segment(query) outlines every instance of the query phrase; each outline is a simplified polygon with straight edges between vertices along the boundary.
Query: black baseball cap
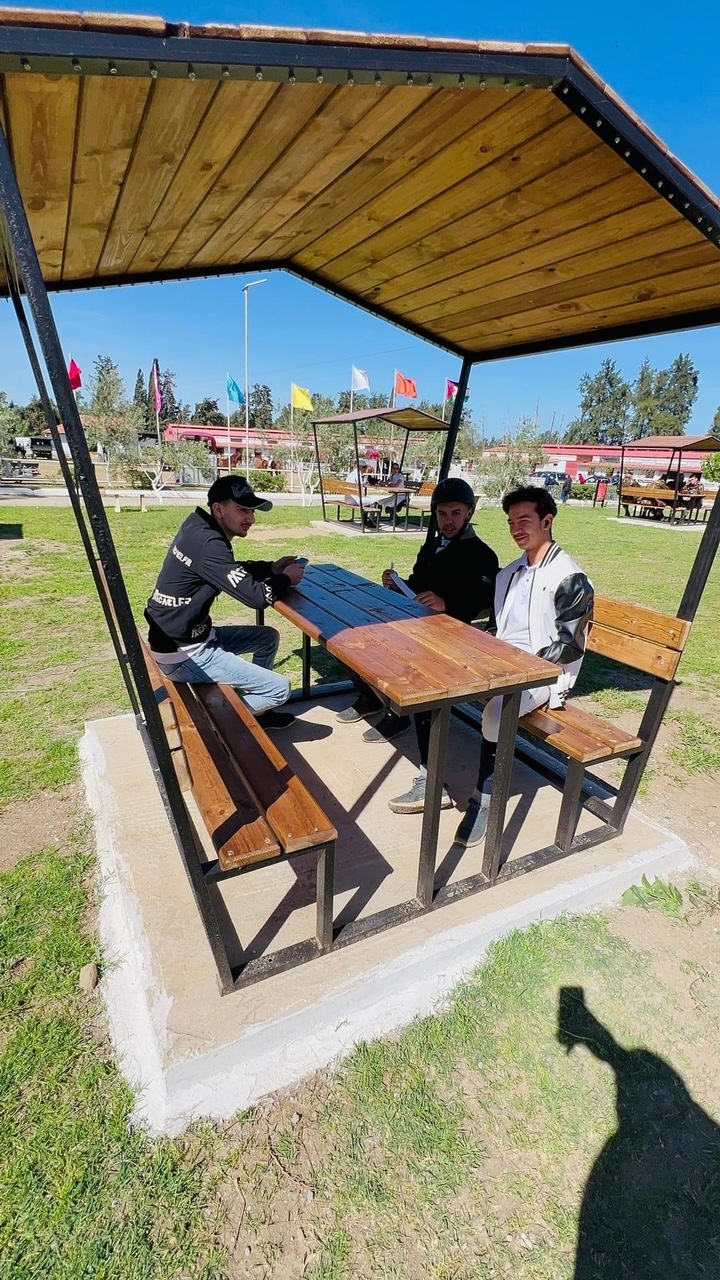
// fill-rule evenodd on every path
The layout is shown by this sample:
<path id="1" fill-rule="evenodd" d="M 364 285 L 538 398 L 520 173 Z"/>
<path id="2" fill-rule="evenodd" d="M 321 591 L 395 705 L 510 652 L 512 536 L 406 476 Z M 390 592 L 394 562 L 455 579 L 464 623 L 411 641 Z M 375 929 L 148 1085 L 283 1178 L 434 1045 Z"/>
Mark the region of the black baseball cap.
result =
<path id="1" fill-rule="evenodd" d="M 219 478 L 211 485 L 207 495 L 207 501 L 210 508 L 216 502 L 222 502 L 231 500 L 243 507 L 267 512 L 272 510 L 273 504 L 269 500 L 263 499 L 256 495 L 248 483 L 241 475 L 227 475 Z"/>

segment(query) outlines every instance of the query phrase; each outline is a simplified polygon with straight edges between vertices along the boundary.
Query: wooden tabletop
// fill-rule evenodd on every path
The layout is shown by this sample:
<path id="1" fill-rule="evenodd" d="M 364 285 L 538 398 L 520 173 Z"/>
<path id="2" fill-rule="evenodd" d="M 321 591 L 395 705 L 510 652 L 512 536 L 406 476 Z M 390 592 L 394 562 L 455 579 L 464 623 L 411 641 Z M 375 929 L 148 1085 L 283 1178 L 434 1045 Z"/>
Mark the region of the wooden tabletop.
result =
<path id="1" fill-rule="evenodd" d="M 559 667 L 444 614 L 435 614 L 407 598 L 333 565 L 309 566 L 301 584 L 274 607 L 313 638 L 325 644 L 329 652 L 383 694 L 397 707 L 406 709 L 550 684 L 558 680 Z"/>

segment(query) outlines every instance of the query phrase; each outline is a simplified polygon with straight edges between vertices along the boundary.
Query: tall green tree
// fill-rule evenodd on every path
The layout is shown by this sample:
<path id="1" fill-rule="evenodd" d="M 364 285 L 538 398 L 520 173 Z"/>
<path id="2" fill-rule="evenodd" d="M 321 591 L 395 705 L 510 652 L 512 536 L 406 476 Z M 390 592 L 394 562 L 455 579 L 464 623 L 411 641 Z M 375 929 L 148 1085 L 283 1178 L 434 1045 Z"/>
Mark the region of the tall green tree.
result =
<path id="1" fill-rule="evenodd" d="M 89 399 L 88 412 L 92 415 L 101 418 L 115 413 L 119 410 L 125 399 L 125 387 L 117 365 L 110 356 L 98 355 L 94 362 L 93 371 L 89 383 Z"/>
<path id="2" fill-rule="evenodd" d="M 630 386 L 613 360 L 607 358 L 595 375 L 585 374 L 579 383 L 580 401 L 580 413 L 578 418 L 570 424 L 565 436 L 567 442 L 583 444 L 623 444 L 629 437 L 629 427 L 632 402 L 632 395 Z"/>
<path id="3" fill-rule="evenodd" d="M 271 390 L 267 385 L 255 383 L 249 391 L 249 416 L 252 428 L 260 434 L 272 429 L 273 423 L 273 404 Z M 244 407 L 240 406 L 238 412 L 241 413 L 244 422 Z"/>
<path id="4" fill-rule="evenodd" d="M 710 434 L 720 437 L 720 405 L 715 413 L 710 429 Z"/>
<path id="5" fill-rule="evenodd" d="M 634 440 L 643 438 L 657 433 L 656 421 L 659 407 L 657 392 L 657 374 L 646 357 L 641 366 L 638 375 L 632 386 L 632 405 L 630 421 L 630 438 Z"/>
<path id="6" fill-rule="evenodd" d="M 656 380 L 655 391 L 658 402 L 658 408 L 655 421 L 656 434 L 667 435 L 683 435 L 691 417 L 693 407 L 697 398 L 699 375 L 690 356 L 685 354 L 679 354 L 668 369 L 659 371 Z"/>
<path id="7" fill-rule="evenodd" d="M 15 437 L 30 434 L 26 429 L 26 425 L 22 409 L 9 400 L 5 392 L 0 391 L 0 453 L 5 453 L 12 450 Z"/>
<path id="8" fill-rule="evenodd" d="M 148 397 L 145 380 L 144 371 L 140 368 L 137 373 L 133 398 L 133 404 L 139 409 L 145 411 L 147 407 Z"/>
<path id="9" fill-rule="evenodd" d="M 170 370 L 162 370 L 160 378 L 160 387 L 163 405 L 160 415 L 160 421 L 165 425 L 180 422 L 179 407 L 176 395 L 176 374 Z"/>
<path id="10" fill-rule="evenodd" d="M 196 404 L 191 420 L 193 425 L 221 426 L 226 425 L 226 418 L 220 411 L 217 398 L 211 398 L 207 397 Z"/>

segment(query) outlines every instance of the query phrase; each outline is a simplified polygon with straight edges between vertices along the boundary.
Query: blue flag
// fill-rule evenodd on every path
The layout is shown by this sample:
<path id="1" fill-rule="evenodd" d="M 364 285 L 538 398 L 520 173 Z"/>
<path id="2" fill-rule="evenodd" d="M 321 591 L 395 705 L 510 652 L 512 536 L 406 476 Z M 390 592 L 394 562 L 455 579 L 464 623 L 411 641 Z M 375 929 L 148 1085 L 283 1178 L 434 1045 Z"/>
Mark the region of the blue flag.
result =
<path id="1" fill-rule="evenodd" d="M 245 405 L 245 396 L 234 379 L 228 375 L 227 378 L 227 391 L 228 399 L 241 405 Z"/>

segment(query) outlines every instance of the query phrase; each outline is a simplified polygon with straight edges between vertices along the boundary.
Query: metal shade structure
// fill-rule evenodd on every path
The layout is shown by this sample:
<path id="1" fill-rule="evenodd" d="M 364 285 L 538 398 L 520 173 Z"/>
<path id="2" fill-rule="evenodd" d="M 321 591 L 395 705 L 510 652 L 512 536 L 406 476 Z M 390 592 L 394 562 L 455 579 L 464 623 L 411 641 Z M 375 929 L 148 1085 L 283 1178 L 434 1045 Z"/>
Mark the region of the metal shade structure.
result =
<path id="1" fill-rule="evenodd" d="M 406 431 L 399 464 L 401 471 L 411 433 L 450 432 L 450 423 L 411 406 L 397 408 L 392 407 L 367 409 L 312 420 L 315 453 L 319 479 L 323 518 L 327 521 L 326 498 L 322 469 L 318 429 L 327 426 L 352 426 L 357 484 L 357 505 L 361 512 L 361 529 L 365 530 L 363 485 L 360 476 L 360 453 L 357 427 L 382 421 L 386 422 L 392 430 L 397 427 Z M 398 508 L 394 507 L 393 529 L 396 523 L 395 516 Z"/>
<path id="2" fill-rule="evenodd" d="M 199 910 L 223 993 L 236 987 L 198 851 L 198 839 L 178 783 L 50 305 L 48 293 L 282 268 L 458 356 L 462 363 L 439 476 L 447 476 L 473 362 L 714 324 L 720 319 L 720 203 L 568 46 L 508 44 L 234 26 L 170 24 L 155 18 L 0 9 L 0 291 L 14 309 L 130 699 Z M 677 616 L 693 619 L 720 542 L 720 504 L 714 504 Z M 654 738 L 672 690 L 670 681 L 643 717 L 648 738 Z M 646 756 L 631 763 L 623 814 L 634 800 Z M 73 466 L 62 449 L 50 393 L 59 407 Z"/>
<path id="3" fill-rule="evenodd" d="M 679 469 L 683 453 L 689 452 L 710 454 L 720 451 L 720 438 L 710 434 L 700 436 L 677 435 L 673 436 L 651 436 L 643 438 L 640 443 L 643 450 L 665 454 L 668 458 L 667 472 L 671 472 L 676 461 Z M 619 518 L 622 504 L 621 498 L 625 466 L 625 447 L 624 443 L 621 450 L 620 473 L 620 482 L 618 486 L 618 498 L 617 513 Z M 675 522 L 680 491 L 676 483 L 670 518 L 670 522 Z"/>

